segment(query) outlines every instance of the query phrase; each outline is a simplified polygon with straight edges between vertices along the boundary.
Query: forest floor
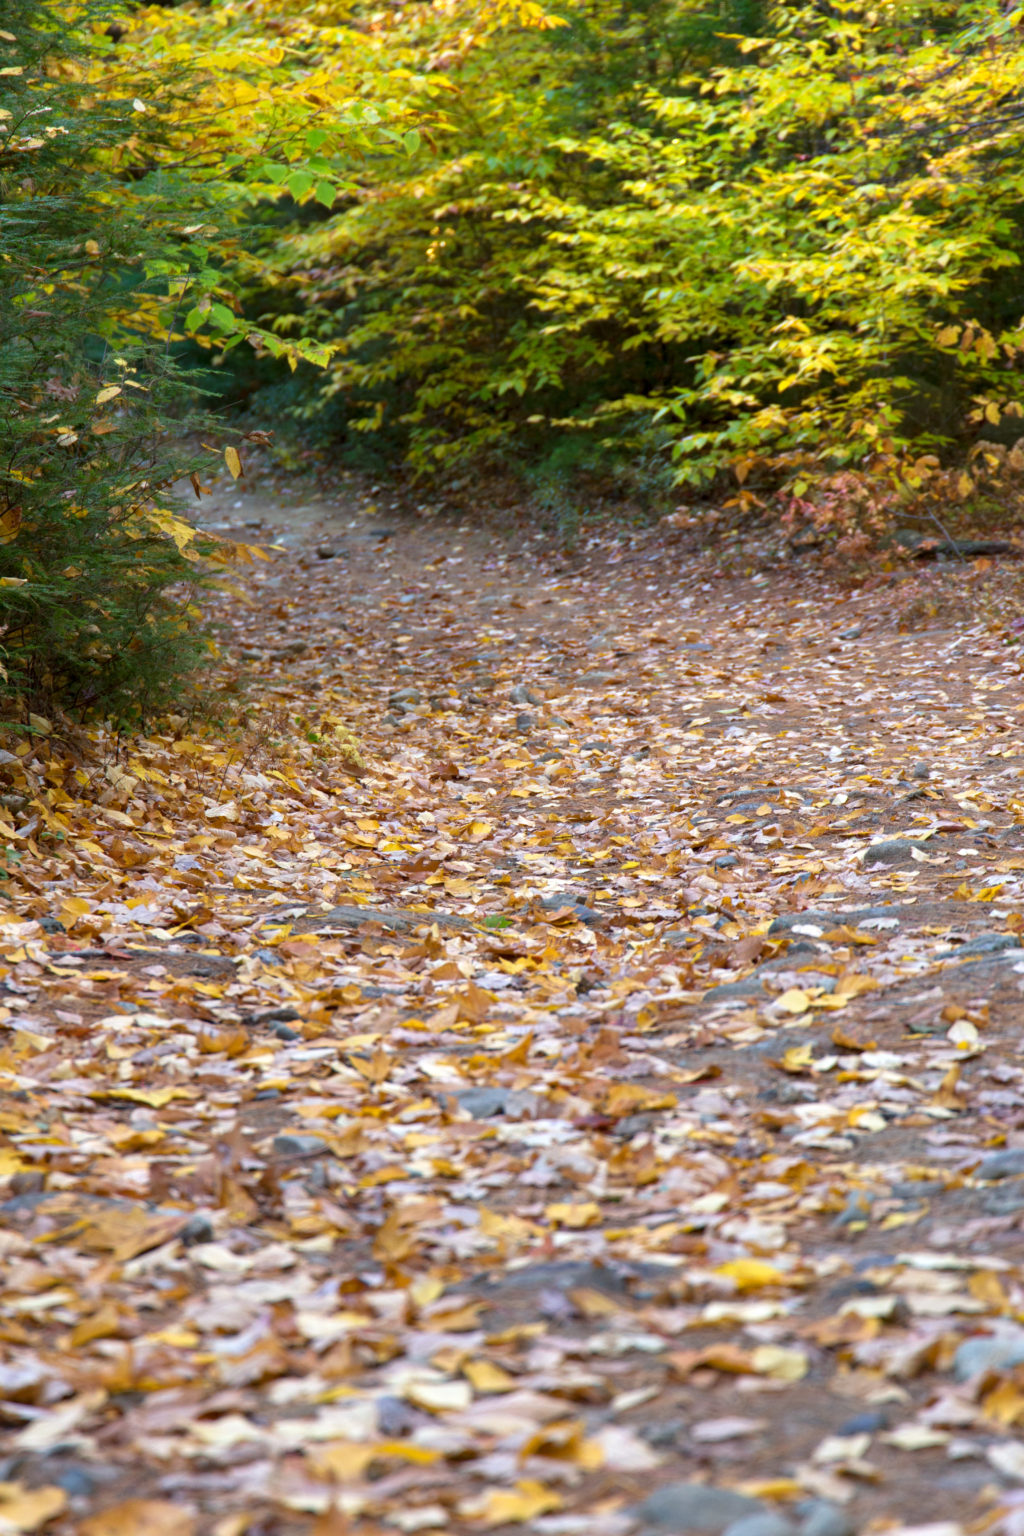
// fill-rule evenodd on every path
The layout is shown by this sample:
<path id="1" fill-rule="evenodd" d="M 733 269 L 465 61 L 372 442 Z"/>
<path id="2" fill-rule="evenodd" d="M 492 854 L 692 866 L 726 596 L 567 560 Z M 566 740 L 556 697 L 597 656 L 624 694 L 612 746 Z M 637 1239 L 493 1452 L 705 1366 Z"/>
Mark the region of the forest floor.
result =
<path id="1" fill-rule="evenodd" d="M 0 1422 L 0 1531 L 111 1536 L 274 1536 L 446 1531 L 531 1536 L 836 1536 L 926 1525 L 939 1535 L 1024 1531 L 1024 750 L 1019 655 L 963 605 L 959 574 L 851 589 L 785 570 L 729 578 L 657 533 L 557 558 L 531 542 L 401 510 L 352 483 L 332 501 L 222 487 L 199 514 L 210 527 L 264 544 L 234 595 L 216 598 L 224 656 L 214 670 L 240 720 L 206 727 L 182 717 L 146 739 L 44 743 L 3 759 L 9 839 L 21 850 L 0 915 Z"/>

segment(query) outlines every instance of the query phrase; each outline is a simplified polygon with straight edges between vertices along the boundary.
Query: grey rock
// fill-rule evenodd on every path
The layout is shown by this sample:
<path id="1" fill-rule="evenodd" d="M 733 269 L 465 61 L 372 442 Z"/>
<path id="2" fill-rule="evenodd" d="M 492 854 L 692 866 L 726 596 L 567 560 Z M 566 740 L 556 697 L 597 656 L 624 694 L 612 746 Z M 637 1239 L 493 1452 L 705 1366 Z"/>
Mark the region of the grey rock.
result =
<path id="1" fill-rule="evenodd" d="M 926 780 L 930 778 L 931 774 L 931 766 L 927 761 L 919 760 L 913 764 L 910 770 L 910 776 L 915 779 L 920 780 Z"/>
<path id="2" fill-rule="evenodd" d="M 488 1118 L 504 1114 L 509 1091 L 499 1087 L 476 1087 L 458 1092 L 454 1096 L 459 1106 L 475 1119 Z"/>
<path id="3" fill-rule="evenodd" d="M 214 1241 L 215 1235 L 215 1230 L 209 1217 L 199 1212 L 192 1215 L 188 1220 L 179 1235 L 182 1242 L 187 1246 Z"/>
<path id="4" fill-rule="evenodd" d="M 418 688 L 410 686 L 395 690 L 388 696 L 388 705 L 393 709 L 397 707 L 418 705 L 422 699 L 422 694 Z"/>
<path id="5" fill-rule="evenodd" d="M 863 1433 L 875 1433 L 888 1427 L 889 1421 L 889 1415 L 884 1409 L 871 1409 L 857 1414 L 845 1421 L 835 1433 L 842 1437 Z M 825 1501 L 814 1500 L 807 1503 L 817 1503 Z"/>
<path id="6" fill-rule="evenodd" d="M 307 919 L 303 920 L 311 931 L 328 930 L 339 928 L 358 928 L 367 923 L 376 923 L 389 930 L 400 933 L 409 932 L 424 924 L 462 931 L 471 931 L 475 924 L 457 915 L 434 910 L 422 912 L 413 909 L 364 907 L 340 905 L 324 913 L 310 913 Z"/>
<path id="7" fill-rule="evenodd" d="M 301 1038 L 300 1032 L 290 1028 L 287 1024 L 279 1023 L 272 1027 L 272 1033 L 275 1037 L 284 1041 L 293 1041 Z"/>
<path id="8" fill-rule="evenodd" d="M 597 686 L 606 685 L 616 680 L 616 674 L 608 671 L 595 670 L 581 675 L 578 680 L 580 686 Z"/>
<path id="9" fill-rule="evenodd" d="M 966 1382 L 983 1371 L 1008 1369 L 1024 1363 L 1024 1329 L 1003 1330 L 996 1334 L 968 1338 L 961 1342 L 954 1355 L 952 1369 L 954 1379 L 959 1383 Z"/>
<path id="10" fill-rule="evenodd" d="M 722 869 L 727 869 L 735 867 L 738 863 L 738 857 L 734 854 L 728 854 L 716 858 L 714 862 L 715 868 Z"/>
<path id="11" fill-rule="evenodd" d="M 632 1508 L 631 1512 L 644 1526 L 662 1532 L 679 1533 L 696 1533 L 700 1536 L 719 1536 L 734 1523 L 767 1513 L 766 1507 L 761 1501 L 744 1496 L 731 1490 L 694 1482 L 675 1482 L 658 1489 Z"/>
<path id="12" fill-rule="evenodd" d="M 533 714 L 524 711 L 517 714 L 515 721 L 515 726 L 517 731 L 523 734 L 528 734 L 535 728 L 536 722 L 536 718 Z"/>
<path id="13" fill-rule="evenodd" d="M 754 997 L 762 997 L 766 994 L 759 976 L 752 975 L 743 979 L 715 986 L 703 994 L 703 1001 L 722 1001 Z"/>
<path id="14" fill-rule="evenodd" d="M 974 1177 L 985 1181 L 996 1181 L 1024 1174 L 1024 1147 L 996 1152 L 983 1159 L 974 1171 Z"/>
<path id="15" fill-rule="evenodd" d="M 855 1536 L 856 1527 L 845 1510 L 833 1502 L 823 1499 L 807 1499 L 797 1504 L 795 1512 L 800 1518 L 799 1536 Z"/>
<path id="16" fill-rule="evenodd" d="M 1009 951 L 1018 951 L 1022 948 L 1016 935 L 994 932 L 988 932 L 979 935 L 958 947 L 955 952 L 955 958 L 987 955 Z"/>
<path id="17" fill-rule="evenodd" d="M 656 1421 L 641 1428 L 639 1432 L 642 1438 L 654 1448 L 666 1448 L 674 1446 L 681 1440 L 688 1427 L 685 1420 L 674 1416 L 660 1421 Z"/>
<path id="18" fill-rule="evenodd" d="M 328 1144 L 319 1136 L 308 1134 L 283 1133 L 274 1137 L 272 1144 L 273 1153 L 278 1156 L 294 1158 L 299 1157 L 313 1157 L 325 1154 L 329 1151 Z"/>
<path id="19" fill-rule="evenodd" d="M 781 1514 L 771 1509 L 764 1512 L 746 1516 L 730 1523 L 726 1528 L 722 1536 L 797 1536 L 797 1528 Z"/>
<path id="20" fill-rule="evenodd" d="M 860 637 L 863 632 L 863 627 L 860 625 L 856 625 L 839 632 L 838 638 L 846 640 L 854 640 Z"/>
<path id="21" fill-rule="evenodd" d="M 1024 1188 L 1018 1180 L 1011 1183 L 999 1184 L 984 1193 L 980 1202 L 980 1208 L 985 1214 L 995 1216 L 1006 1216 L 1024 1208 Z"/>
<path id="22" fill-rule="evenodd" d="M 511 702 L 515 704 L 527 704 L 537 706 L 542 705 L 544 701 L 542 696 L 535 690 L 524 684 L 518 684 L 511 690 L 510 697 Z"/>
<path id="23" fill-rule="evenodd" d="M 912 862 L 913 850 L 927 850 L 928 840 L 916 840 L 905 838 L 892 838 L 869 846 L 864 852 L 863 861 L 865 865 L 880 863 L 894 865 Z"/>
<path id="24" fill-rule="evenodd" d="M 774 919 L 768 930 L 770 935 L 789 930 L 795 926 L 819 926 L 826 932 L 839 926 L 846 925 L 854 926 L 866 920 L 891 917 L 898 919 L 903 915 L 900 906 L 879 905 L 850 911 L 824 910 L 812 910 L 783 914 Z"/>
<path id="25" fill-rule="evenodd" d="M 337 557 L 340 552 L 338 549 L 328 546 L 318 546 L 316 550 L 317 557 L 322 560 L 331 560 Z"/>

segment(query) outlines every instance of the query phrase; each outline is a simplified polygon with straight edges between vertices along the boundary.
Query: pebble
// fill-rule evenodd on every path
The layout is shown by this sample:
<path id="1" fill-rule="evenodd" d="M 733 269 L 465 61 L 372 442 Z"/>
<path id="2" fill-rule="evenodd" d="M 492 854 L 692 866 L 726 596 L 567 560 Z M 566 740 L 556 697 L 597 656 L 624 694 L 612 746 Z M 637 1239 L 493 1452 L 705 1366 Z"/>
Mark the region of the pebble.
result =
<path id="1" fill-rule="evenodd" d="M 511 702 L 515 704 L 527 704 L 539 706 L 544 702 L 543 697 L 535 690 L 524 684 L 518 684 L 511 690 L 510 697 Z"/>
<path id="2" fill-rule="evenodd" d="M 726 854 L 715 859 L 714 864 L 715 868 L 722 869 L 727 869 L 735 867 L 738 863 L 738 857 L 734 854 Z"/>
<path id="3" fill-rule="evenodd" d="M 340 552 L 336 549 L 328 546 L 318 546 L 316 550 L 317 557 L 322 560 L 330 560 L 336 558 Z"/>
<path id="4" fill-rule="evenodd" d="M 272 1144 L 273 1153 L 278 1156 L 289 1157 L 310 1157 L 324 1154 L 329 1151 L 328 1145 L 319 1135 L 284 1133 L 274 1137 Z"/>
<path id="5" fill-rule="evenodd" d="M 1008 1369 L 1024 1363 L 1024 1329 L 1016 1329 L 1012 1331 L 1006 1330 L 996 1334 L 965 1339 L 958 1347 L 953 1357 L 952 1372 L 955 1381 L 959 1383 L 967 1382 L 983 1371 Z"/>
<path id="6" fill-rule="evenodd" d="M 533 714 L 524 711 L 516 714 L 515 725 L 517 731 L 523 734 L 528 734 L 535 728 L 536 718 Z"/>
<path id="7" fill-rule="evenodd" d="M 928 850 L 928 841 L 902 838 L 888 839 L 868 847 L 863 854 L 863 864 L 868 865 L 876 863 L 895 864 L 912 862 L 912 854 L 915 849 L 924 851 Z"/>
<path id="8" fill-rule="evenodd" d="M 1020 941 L 1016 935 L 996 932 L 985 932 L 955 949 L 955 958 L 985 955 L 1020 949 Z"/>
<path id="9" fill-rule="evenodd" d="M 179 1235 L 182 1242 L 187 1246 L 214 1241 L 215 1237 L 215 1231 L 212 1223 L 208 1216 L 200 1212 L 192 1215 L 182 1229 Z"/>
<path id="10" fill-rule="evenodd" d="M 509 1091 L 499 1087 L 476 1087 L 460 1091 L 454 1095 L 459 1107 L 475 1119 L 489 1118 L 504 1114 Z"/>
<path id="11" fill-rule="evenodd" d="M 1011 1183 L 999 1184 L 984 1193 L 980 1202 L 980 1208 L 986 1215 L 1001 1216 L 1009 1215 L 1024 1208 L 1024 1189 L 1018 1181 Z"/>
<path id="12" fill-rule="evenodd" d="M 866 920 L 882 918 L 899 918 L 902 910 L 898 907 L 880 905 L 846 912 L 833 910 L 812 910 L 783 914 L 775 918 L 768 929 L 769 935 L 786 931 L 796 926 L 819 926 L 826 932 L 843 925 L 855 926 Z"/>
<path id="13" fill-rule="evenodd" d="M 815 1498 L 801 1501 L 794 1512 L 800 1516 L 799 1536 L 855 1536 L 856 1528 L 849 1516 L 840 1506 L 828 1500 Z"/>
<path id="14" fill-rule="evenodd" d="M 918 780 L 925 780 L 930 778 L 931 772 L 931 766 L 926 760 L 918 760 L 911 766 L 910 773 L 911 777 Z"/>
<path id="15" fill-rule="evenodd" d="M 975 1178 L 987 1181 L 996 1181 L 1024 1174 L 1024 1147 L 999 1151 L 984 1158 L 974 1171 Z"/>
<path id="16" fill-rule="evenodd" d="M 863 627 L 858 625 L 839 631 L 838 638 L 845 640 L 854 640 L 860 637 L 863 632 Z"/>
<path id="17" fill-rule="evenodd" d="M 668 1531 L 680 1536 L 684 1533 L 706 1533 L 710 1536 L 722 1536 L 728 1526 L 767 1514 L 764 1503 L 729 1490 L 700 1483 L 675 1482 L 658 1489 L 632 1508 L 631 1512 L 643 1525 L 658 1531 Z"/>
<path id="18" fill-rule="evenodd" d="M 875 1433 L 887 1428 L 889 1424 L 889 1415 L 882 1409 L 873 1409 L 857 1414 L 845 1421 L 835 1432 L 840 1437 L 850 1436 L 863 1433 Z"/>
<path id="19" fill-rule="evenodd" d="M 725 1529 L 723 1536 L 797 1536 L 797 1528 L 781 1514 L 771 1510 L 767 1510 L 732 1521 Z"/>
<path id="20" fill-rule="evenodd" d="M 387 702 L 390 708 L 419 705 L 423 696 L 418 688 L 410 686 L 393 691 L 388 697 Z"/>

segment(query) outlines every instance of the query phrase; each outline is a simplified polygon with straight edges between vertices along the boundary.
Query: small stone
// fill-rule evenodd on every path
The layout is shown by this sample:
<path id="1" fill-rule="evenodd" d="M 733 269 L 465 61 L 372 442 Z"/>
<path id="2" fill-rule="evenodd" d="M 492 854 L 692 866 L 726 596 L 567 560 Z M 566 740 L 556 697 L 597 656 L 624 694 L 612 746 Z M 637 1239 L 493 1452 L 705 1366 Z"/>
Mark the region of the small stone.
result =
<path id="1" fill-rule="evenodd" d="M 1004 1150 L 994 1153 L 983 1159 L 974 1171 L 975 1178 L 987 1181 L 996 1181 L 1024 1174 L 1024 1148 Z"/>
<path id="2" fill-rule="evenodd" d="M 421 702 L 422 694 L 418 688 L 410 686 L 395 690 L 389 695 L 387 700 L 389 707 L 394 708 L 404 706 L 416 706 Z"/>
<path id="3" fill-rule="evenodd" d="M 272 1034 L 277 1038 L 286 1041 L 293 1041 L 301 1038 L 300 1033 L 282 1022 L 272 1027 Z"/>
<path id="4" fill-rule="evenodd" d="M 77 1466 L 68 1466 L 57 1471 L 47 1473 L 47 1481 L 61 1488 L 70 1499 L 82 1499 L 91 1497 L 96 1491 L 100 1478 L 85 1468 Z"/>
<path id="5" fill-rule="evenodd" d="M 316 550 L 317 557 L 322 560 L 330 560 L 336 558 L 340 552 L 335 548 L 328 546 L 318 546 Z"/>
<path id="6" fill-rule="evenodd" d="M 685 1434 L 688 1428 L 686 1421 L 680 1418 L 670 1418 L 660 1421 L 656 1421 L 640 1429 L 640 1434 L 644 1441 L 656 1449 L 667 1448 L 677 1445 Z"/>
<path id="7" fill-rule="evenodd" d="M 799 1536 L 855 1536 L 856 1527 L 848 1515 L 839 1505 L 824 1499 L 807 1499 L 797 1504 L 795 1513 L 800 1517 Z"/>
<path id="8" fill-rule="evenodd" d="M 328 1145 L 319 1135 L 284 1133 L 274 1137 L 272 1144 L 272 1151 L 277 1156 L 293 1158 L 300 1157 L 312 1157 L 322 1155 L 329 1151 Z"/>
<path id="9" fill-rule="evenodd" d="M 475 1119 L 489 1118 L 504 1114 L 507 1099 L 509 1095 L 508 1090 L 498 1087 L 477 1087 L 460 1091 L 454 1095 L 459 1107 Z"/>
<path id="10" fill-rule="evenodd" d="M 910 776 L 915 779 L 920 780 L 926 780 L 930 778 L 931 774 L 931 766 L 926 760 L 919 760 L 913 764 L 910 770 Z"/>
<path id="11" fill-rule="evenodd" d="M 401 1398 L 385 1395 L 376 1399 L 378 1431 L 384 1437 L 390 1439 L 407 1437 L 426 1417 Z"/>
<path id="12" fill-rule="evenodd" d="M 839 632 L 839 638 L 845 640 L 854 640 L 860 637 L 863 632 L 863 627 L 860 625 L 856 625 Z"/>
<path id="13" fill-rule="evenodd" d="M 179 1234 L 182 1242 L 187 1246 L 214 1241 L 215 1236 L 215 1230 L 209 1217 L 202 1213 L 195 1213 L 189 1219 Z"/>
<path id="14" fill-rule="evenodd" d="M 518 732 L 522 734 L 528 734 L 535 728 L 536 718 L 533 714 L 524 711 L 517 714 L 515 721 L 515 725 Z"/>
<path id="15" fill-rule="evenodd" d="M 767 1510 L 765 1512 L 746 1516 L 730 1523 L 726 1528 L 722 1536 L 797 1536 L 797 1529 L 791 1522 L 775 1511 Z"/>
<path id="16" fill-rule="evenodd" d="M 511 690 L 510 699 L 512 703 L 521 705 L 526 704 L 537 706 L 542 705 L 544 701 L 542 696 L 535 690 L 523 684 L 518 684 Z"/>
<path id="17" fill-rule="evenodd" d="M 722 869 L 727 869 L 735 867 L 738 863 L 738 857 L 734 854 L 726 854 L 715 859 L 714 864 L 715 868 Z"/>
<path id="18" fill-rule="evenodd" d="M 40 926 L 44 932 L 51 934 L 62 933 L 66 932 L 65 927 L 56 918 L 45 916 L 39 920 Z"/>
<path id="19" fill-rule="evenodd" d="M 964 1383 L 984 1371 L 1009 1369 L 1024 1363 L 1024 1330 L 1018 1329 L 990 1335 L 968 1338 L 959 1345 L 953 1357 L 952 1372 L 955 1382 Z"/>
<path id="20" fill-rule="evenodd" d="M 884 1410 L 876 1409 L 865 1411 L 855 1415 L 843 1423 L 835 1432 L 839 1437 L 850 1436 L 863 1433 L 875 1433 L 888 1427 L 889 1421 L 889 1416 Z M 820 1501 L 808 1501 L 815 1504 Z"/>
<path id="21" fill-rule="evenodd" d="M 580 686 L 600 686 L 615 682 L 616 674 L 610 671 L 595 671 L 585 673 L 577 679 Z"/>
<path id="22" fill-rule="evenodd" d="M 834 1225 L 839 1228 L 870 1222 L 872 1211 L 872 1202 L 863 1190 L 854 1190 L 849 1193 L 844 1208 L 834 1219 Z"/>
<path id="23" fill-rule="evenodd" d="M 695 1533 L 699 1536 L 721 1536 L 729 1525 L 767 1512 L 763 1503 L 730 1490 L 693 1482 L 675 1482 L 658 1489 L 632 1508 L 631 1512 L 644 1526 L 678 1536 Z"/>
<path id="24" fill-rule="evenodd" d="M 1020 949 L 1020 941 L 1016 935 L 996 932 L 988 932 L 977 936 L 957 948 L 954 953 L 956 958 L 985 955 Z"/>
<path id="25" fill-rule="evenodd" d="M 703 1001 L 723 1001 L 756 997 L 766 997 L 760 977 L 753 975 L 740 980 L 715 986 L 703 994 Z"/>
<path id="26" fill-rule="evenodd" d="M 926 850 L 928 845 L 926 841 L 903 838 L 893 838 L 871 845 L 864 851 L 863 864 L 868 865 L 879 863 L 893 865 L 913 862 L 913 850 Z"/>

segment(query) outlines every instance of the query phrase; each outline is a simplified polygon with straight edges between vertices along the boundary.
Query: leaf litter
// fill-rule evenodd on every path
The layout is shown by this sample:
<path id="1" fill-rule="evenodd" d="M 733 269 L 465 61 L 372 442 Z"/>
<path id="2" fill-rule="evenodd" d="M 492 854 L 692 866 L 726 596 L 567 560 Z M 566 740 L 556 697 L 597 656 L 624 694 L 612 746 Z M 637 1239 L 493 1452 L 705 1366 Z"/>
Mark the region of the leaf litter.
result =
<path id="1" fill-rule="evenodd" d="M 1018 1531 L 1024 1528 L 1024 1151 L 1019 1024 L 1024 1006 L 1024 797 L 1017 657 L 984 625 L 898 631 L 890 586 L 838 589 L 817 578 L 728 578 L 674 552 L 665 535 L 593 542 L 569 568 L 508 539 L 374 505 L 352 485 L 334 502 L 301 506 L 221 489 L 208 515 L 233 533 L 262 518 L 266 553 L 218 603 L 228 720 L 216 729 L 179 717 L 140 741 L 39 729 L 1 757 L 10 896 L 0 915 L 0 1254 L 0 1531 L 108 1536 L 506 1530 L 546 1536 L 737 1529 L 736 1536 L 836 1536 L 861 1530 Z"/>

